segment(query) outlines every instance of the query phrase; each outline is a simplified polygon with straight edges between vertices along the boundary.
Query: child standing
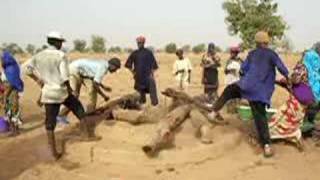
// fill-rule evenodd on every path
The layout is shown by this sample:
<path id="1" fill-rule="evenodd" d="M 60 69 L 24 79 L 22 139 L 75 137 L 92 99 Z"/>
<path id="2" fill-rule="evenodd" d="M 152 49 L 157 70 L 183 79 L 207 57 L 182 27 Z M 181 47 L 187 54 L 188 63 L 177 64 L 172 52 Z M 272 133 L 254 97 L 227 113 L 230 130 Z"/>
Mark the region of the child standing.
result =
<path id="1" fill-rule="evenodd" d="M 179 89 L 180 90 L 185 90 L 189 85 L 191 81 L 191 75 L 192 67 L 191 63 L 189 59 L 184 57 L 184 53 L 182 49 L 178 49 L 180 50 L 177 50 L 176 54 L 178 58 L 175 62 L 173 66 L 173 73 L 177 82 L 177 86 Z"/>
<path id="2" fill-rule="evenodd" d="M 20 72 L 20 68 L 18 64 L 15 59 L 9 52 L 5 51 L 2 56 L 1 58 L 2 62 L 2 66 L 4 73 L 2 73 L 1 78 L 4 83 L 5 88 L 3 100 L 4 107 L 5 113 L 6 118 L 9 123 L 10 127 L 11 135 L 15 136 L 19 134 L 19 127 L 22 123 L 20 115 L 19 94 L 19 93 L 23 92 L 24 86 L 22 79 L 21 81 Z"/>
<path id="3" fill-rule="evenodd" d="M 218 96 L 218 89 L 219 85 L 218 74 L 218 69 L 221 65 L 220 63 L 220 59 L 216 54 L 215 48 L 215 44 L 211 43 L 208 46 L 208 50 L 206 54 L 202 57 L 202 60 L 201 65 L 203 69 L 202 83 L 204 86 L 204 92 L 209 102 L 209 104 L 212 104 L 214 100 L 216 100 Z"/>
<path id="4" fill-rule="evenodd" d="M 240 52 L 240 47 L 236 46 L 230 48 L 230 59 L 227 61 L 224 72 L 225 72 L 225 81 L 226 85 L 230 85 L 240 80 L 240 72 L 242 61 L 238 56 Z M 236 109 L 239 103 L 239 99 L 233 99 L 235 100 L 230 100 L 227 105 L 227 112 L 230 113 L 236 113 Z"/>

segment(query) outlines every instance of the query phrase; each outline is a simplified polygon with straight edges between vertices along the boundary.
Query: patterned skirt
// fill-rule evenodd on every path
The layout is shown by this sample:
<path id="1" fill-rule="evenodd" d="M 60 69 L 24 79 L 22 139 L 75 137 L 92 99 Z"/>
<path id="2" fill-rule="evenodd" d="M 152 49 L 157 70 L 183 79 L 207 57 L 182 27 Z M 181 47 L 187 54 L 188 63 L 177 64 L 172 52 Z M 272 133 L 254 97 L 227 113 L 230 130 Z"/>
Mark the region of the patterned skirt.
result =
<path id="1" fill-rule="evenodd" d="M 17 125 L 17 126 L 22 124 L 20 112 L 19 98 L 19 94 L 18 91 L 14 90 L 13 89 L 7 97 L 6 96 L 4 111 L 5 109 L 5 119 L 9 122 L 14 124 Z"/>
<path id="2" fill-rule="evenodd" d="M 272 139 L 286 139 L 290 140 L 290 139 L 294 138 L 299 141 L 302 135 L 302 134 L 300 129 L 303 124 L 303 121 L 305 113 L 305 109 L 298 101 L 295 97 L 291 95 L 284 105 L 282 105 L 277 113 L 273 116 L 269 122 L 270 135 Z"/>

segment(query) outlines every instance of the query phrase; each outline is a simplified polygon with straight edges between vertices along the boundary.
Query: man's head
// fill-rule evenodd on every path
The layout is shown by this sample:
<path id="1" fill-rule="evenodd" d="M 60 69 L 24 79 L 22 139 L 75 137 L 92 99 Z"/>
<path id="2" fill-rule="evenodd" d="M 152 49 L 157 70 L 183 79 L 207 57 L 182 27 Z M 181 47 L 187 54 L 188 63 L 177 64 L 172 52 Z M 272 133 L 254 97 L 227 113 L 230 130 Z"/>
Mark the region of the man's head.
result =
<path id="1" fill-rule="evenodd" d="M 146 39 L 145 38 L 144 36 L 140 36 L 136 38 L 137 45 L 139 49 L 140 49 L 144 48 Z"/>
<path id="2" fill-rule="evenodd" d="M 230 48 L 230 52 L 231 58 L 233 58 L 237 57 L 241 50 L 239 46 L 234 46 Z"/>
<path id="3" fill-rule="evenodd" d="M 316 52 L 320 55 L 320 42 L 317 42 L 316 45 L 315 43 L 313 47 Z"/>
<path id="4" fill-rule="evenodd" d="M 181 60 L 184 58 L 183 55 L 184 53 L 182 49 L 178 49 L 176 52 L 177 57 Z"/>
<path id="5" fill-rule="evenodd" d="M 257 46 L 263 47 L 267 47 L 270 42 L 270 38 L 267 32 L 263 31 L 260 31 L 256 33 L 255 37 L 255 41 L 257 44 Z"/>
<path id="6" fill-rule="evenodd" d="M 215 52 L 215 44 L 213 43 L 209 43 L 208 46 L 208 53 L 210 54 L 214 54 Z"/>
<path id="7" fill-rule="evenodd" d="M 121 68 L 121 63 L 119 58 L 113 58 L 108 61 L 109 62 L 109 66 L 108 69 L 110 73 L 114 73 L 115 72 L 119 69 Z"/>
<path id="8" fill-rule="evenodd" d="M 56 47 L 59 51 L 62 47 L 62 45 L 65 41 L 65 40 L 62 35 L 61 33 L 57 32 L 53 32 L 55 31 L 51 32 L 47 35 L 47 43 L 50 45 Z"/>

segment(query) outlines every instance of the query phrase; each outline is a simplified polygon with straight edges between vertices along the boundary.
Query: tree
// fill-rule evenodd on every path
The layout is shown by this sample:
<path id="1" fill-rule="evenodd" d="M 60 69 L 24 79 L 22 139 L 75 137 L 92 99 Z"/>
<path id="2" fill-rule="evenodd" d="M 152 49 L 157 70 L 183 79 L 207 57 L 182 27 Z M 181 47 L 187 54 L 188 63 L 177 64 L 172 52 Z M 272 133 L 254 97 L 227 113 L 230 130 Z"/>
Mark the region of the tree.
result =
<path id="1" fill-rule="evenodd" d="M 182 48 L 183 51 L 186 52 L 190 52 L 191 50 L 191 46 L 189 45 L 184 45 Z"/>
<path id="2" fill-rule="evenodd" d="M 108 51 L 110 53 L 121 53 L 122 52 L 122 48 L 118 46 L 113 46 L 115 47 L 110 47 Z"/>
<path id="3" fill-rule="evenodd" d="M 34 52 L 38 53 L 48 48 L 48 46 L 46 45 L 42 45 L 40 48 L 36 49 L 36 51 Z"/>
<path id="4" fill-rule="evenodd" d="M 166 45 L 165 48 L 165 52 L 171 54 L 176 52 L 177 50 L 177 45 L 174 43 L 170 43 Z"/>
<path id="5" fill-rule="evenodd" d="M 77 39 L 73 41 L 74 47 L 74 51 L 83 52 L 85 52 L 87 44 L 85 40 Z"/>
<path id="6" fill-rule="evenodd" d="M 1 49 L 6 50 L 13 54 L 23 54 L 24 52 L 23 50 L 18 44 L 14 43 L 4 43 L 3 42 L 2 47 Z"/>
<path id="7" fill-rule="evenodd" d="M 133 48 L 132 48 L 126 47 L 128 48 L 124 48 L 124 52 L 128 53 L 132 53 L 134 51 Z"/>
<path id="8" fill-rule="evenodd" d="M 228 26 L 229 33 L 232 35 L 238 35 L 243 41 L 243 48 L 252 48 L 254 45 L 254 37 L 257 32 L 262 30 L 268 32 L 272 40 L 281 39 L 285 32 L 288 27 L 286 23 L 281 16 L 277 14 L 278 10 L 278 4 L 273 2 L 273 0 L 226 0 L 223 4 L 223 9 L 227 12 L 227 16 L 225 20 Z"/>
<path id="9" fill-rule="evenodd" d="M 202 53 L 205 52 L 206 48 L 206 45 L 204 44 L 201 44 L 197 45 L 192 48 L 192 52 L 196 54 Z"/>
<path id="10" fill-rule="evenodd" d="M 93 52 L 98 53 L 105 53 L 106 51 L 105 43 L 105 39 L 102 37 L 97 35 L 93 35 L 91 38 L 91 48 Z"/>
<path id="11" fill-rule="evenodd" d="M 27 52 L 31 55 L 34 55 L 36 49 L 35 45 L 29 44 L 26 46 L 26 50 L 25 48 L 26 52 Z"/>

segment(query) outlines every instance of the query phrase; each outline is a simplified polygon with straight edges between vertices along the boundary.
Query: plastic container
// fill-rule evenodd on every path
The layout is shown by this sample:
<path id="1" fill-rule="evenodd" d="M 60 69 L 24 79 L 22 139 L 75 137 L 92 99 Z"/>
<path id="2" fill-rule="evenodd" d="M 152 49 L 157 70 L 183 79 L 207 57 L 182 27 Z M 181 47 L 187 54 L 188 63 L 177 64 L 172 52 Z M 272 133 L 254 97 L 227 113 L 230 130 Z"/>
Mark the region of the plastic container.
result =
<path id="1" fill-rule="evenodd" d="M 7 121 L 2 117 L 0 117 L 0 133 L 4 133 L 9 131 L 9 125 Z"/>
<path id="2" fill-rule="evenodd" d="M 240 119 L 244 121 L 249 121 L 253 119 L 253 117 L 251 109 L 249 106 L 239 106 L 237 110 L 239 115 Z M 269 119 L 276 113 L 278 112 L 276 111 L 278 110 L 270 108 L 272 109 L 267 109 L 267 116 Z"/>

